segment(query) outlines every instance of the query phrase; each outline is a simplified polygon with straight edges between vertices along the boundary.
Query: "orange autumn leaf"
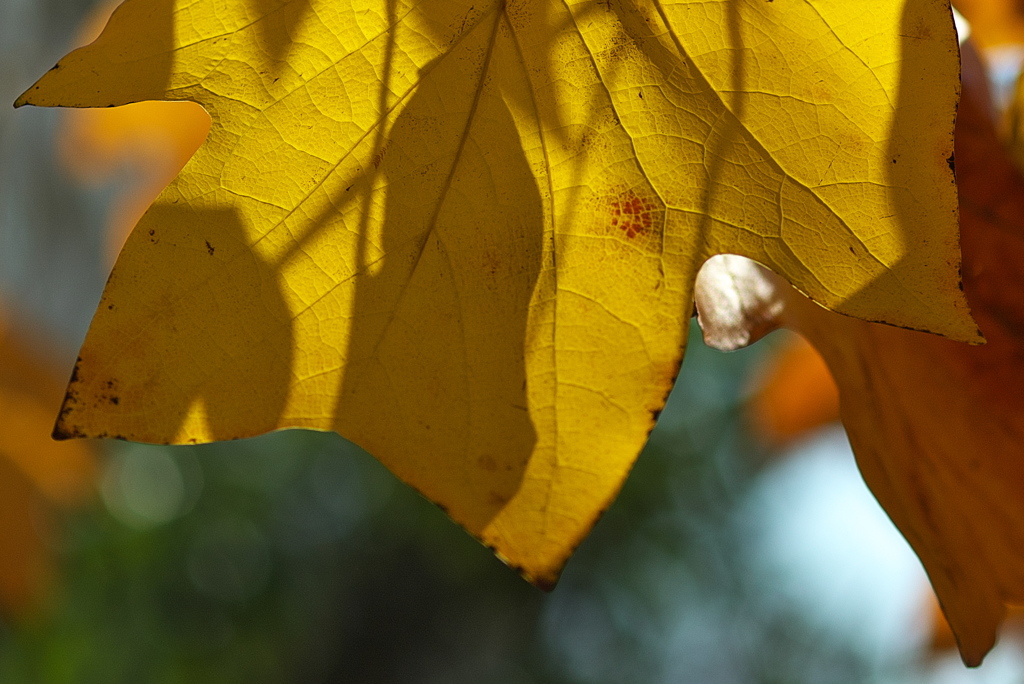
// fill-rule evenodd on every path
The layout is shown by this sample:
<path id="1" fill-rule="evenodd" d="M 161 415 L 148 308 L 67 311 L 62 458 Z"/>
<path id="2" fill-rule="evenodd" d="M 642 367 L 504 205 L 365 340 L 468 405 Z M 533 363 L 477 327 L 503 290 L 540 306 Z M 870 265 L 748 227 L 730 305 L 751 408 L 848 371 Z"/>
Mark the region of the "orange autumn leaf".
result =
<path id="1" fill-rule="evenodd" d="M 61 384 L 37 352 L 41 345 L 24 340 L 0 310 L 0 613 L 14 616 L 26 614 L 34 607 L 52 581 L 55 570 L 49 538 L 51 510 L 82 504 L 91 494 L 97 466 L 94 450 L 89 442 L 56 442 L 51 439 L 52 417 L 59 408 L 63 393 Z"/>
<path id="2" fill-rule="evenodd" d="M 838 390 L 825 362 L 814 348 L 805 339 L 795 336 L 789 340 L 768 359 L 766 375 L 759 383 L 748 404 L 749 419 L 755 432 L 768 442 L 777 445 L 790 441 L 815 428 L 839 419 L 839 399 Z"/>
<path id="3" fill-rule="evenodd" d="M 1024 392 L 1024 201 L 1024 180 L 1004 151 L 987 110 L 988 91 L 977 55 L 965 44 L 963 90 L 956 131 L 956 167 L 960 197 L 964 287 L 974 315 L 989 344 L 973 347 L 918 333 L 860 321 L 826 312 L 795 294 L 790 297 L 789 322 L 820 350 L 839 385 L 842 417 L 865 481 L 923 562 L 967 664 L 977 665 L 993 644 L 1008 603 L 1024 603 Z"/>
<path id="4" fill-rule="evenodd" d="M 930 609 L 931 629 L 929 647 L 934 654 L 956 648 L 956 639 L 938 601 L 932 593 L 929 605 Z M 1019 623 L 1024 622 L 1024 606 L 1007 606 L 1006 623 Z"/>

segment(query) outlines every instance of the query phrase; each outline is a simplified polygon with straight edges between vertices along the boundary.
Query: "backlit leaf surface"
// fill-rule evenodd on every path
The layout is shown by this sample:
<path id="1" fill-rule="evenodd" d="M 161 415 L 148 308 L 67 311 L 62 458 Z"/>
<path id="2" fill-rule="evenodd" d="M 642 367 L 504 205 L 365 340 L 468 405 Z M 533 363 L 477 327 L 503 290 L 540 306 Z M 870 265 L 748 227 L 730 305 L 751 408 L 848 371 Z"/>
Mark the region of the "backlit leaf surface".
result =
<path id="1" fill-rule="evenodd" d="M 958 288 L 956 206 L 950 158 L 958 53 L 947 3 L 941 0 L 608 1 L 472 0 L 126 0 L 96 43 L 72 53 L 21 98 L 20 105 L 108 106 L 150 99 L 193 100 L 207 109 L 214 123 L 206 143 L 138 224 L 115 266 L 71 384 L 56 434 L 106 436 L 157 442 L 194 442 L 250 436 L 285 426 L 335 430 L 363 446 L 538 584 L 552 584 L 565 560 L 614 497 L 662 407 L 682 359 L 697 268 L 712 254 L 733 253 L 757 259 L 823 305 L 844 313 L 969 340 L 979 339 Z"/>

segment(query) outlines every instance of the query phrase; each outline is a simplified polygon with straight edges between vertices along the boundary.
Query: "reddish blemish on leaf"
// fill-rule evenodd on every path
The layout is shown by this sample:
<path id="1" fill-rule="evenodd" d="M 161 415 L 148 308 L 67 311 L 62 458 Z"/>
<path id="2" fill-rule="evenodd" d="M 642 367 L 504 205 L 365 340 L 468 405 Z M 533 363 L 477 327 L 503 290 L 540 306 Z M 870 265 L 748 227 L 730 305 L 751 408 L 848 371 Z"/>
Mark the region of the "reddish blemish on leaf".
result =
<path id="1" fill-rule="evenodd" d="M 634 238 L 642 234 L 650 232 L 654 226 L 657 207 L 639 196 L 633 190 L 627 190 L 611 201 L 611 225 L 623 231 L 627 238 Z"/>

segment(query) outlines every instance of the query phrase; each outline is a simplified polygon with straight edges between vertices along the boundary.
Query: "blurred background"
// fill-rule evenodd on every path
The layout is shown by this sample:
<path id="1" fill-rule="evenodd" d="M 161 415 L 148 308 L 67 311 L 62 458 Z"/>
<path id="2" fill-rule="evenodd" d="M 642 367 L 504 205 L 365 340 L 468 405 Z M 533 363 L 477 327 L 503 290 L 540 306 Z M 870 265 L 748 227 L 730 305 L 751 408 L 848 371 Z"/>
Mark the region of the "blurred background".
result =
<path id="1" fill-rule="evenodd" d="M 851 682 L 956 683 L 1024 681 L 1021 627 L 1011 621 L 981 669 L 964 670 L 919 563 L 863 484 L 837 417 L 835 390 L 817 354 L 793 335 L 779 332 L 745 351 L 725 355 L 703 348 L 697 329 L 668 406 L 618 500 L 572 559 L 558 587 L 547 595 L 529 585 L 363 451 L 332 434 L 287 431 L 239 442 L 190 447 L 158 447 L 119 442 L 52 442 L 48 436 L 68 377 L 111 264 L 128 229 L 204 138 L 209 123 L 204 112 L 185 103 L 149 103 L 103 111 L 13 110 L 9 104 L 73 46 L 94 38 L 112 7 L 87 0 L 0 0 L 0 683 L 324 682 L 437 684 Z"/>

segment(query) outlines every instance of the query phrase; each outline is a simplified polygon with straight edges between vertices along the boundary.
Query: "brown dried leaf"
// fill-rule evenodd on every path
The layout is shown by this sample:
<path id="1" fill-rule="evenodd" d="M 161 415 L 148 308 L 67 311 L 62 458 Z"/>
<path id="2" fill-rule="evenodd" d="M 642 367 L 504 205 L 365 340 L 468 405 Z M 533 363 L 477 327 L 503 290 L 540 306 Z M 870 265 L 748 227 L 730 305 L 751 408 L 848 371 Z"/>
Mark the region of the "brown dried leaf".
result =
<path id="1" fill-rule="evenodd" d="M 1024 603 L 1024 385 L 1024 180 L 1006 155 L 986 110 L 986 94 L 977 56 L 965 45 L 963 94 L 956 131 L 956 161 L 960 195 L 964 289 L 988 345 L 972 347 L 933 336 L 855 320 L 828 312 L 793 294 L 789 308 L 791 324 L 819 348 L 840 388 L 842 417 L 866 482 L 922 560 L 957 639 L 964 662 L 976 666 L 992 646 L 1008 603 Z"/>

